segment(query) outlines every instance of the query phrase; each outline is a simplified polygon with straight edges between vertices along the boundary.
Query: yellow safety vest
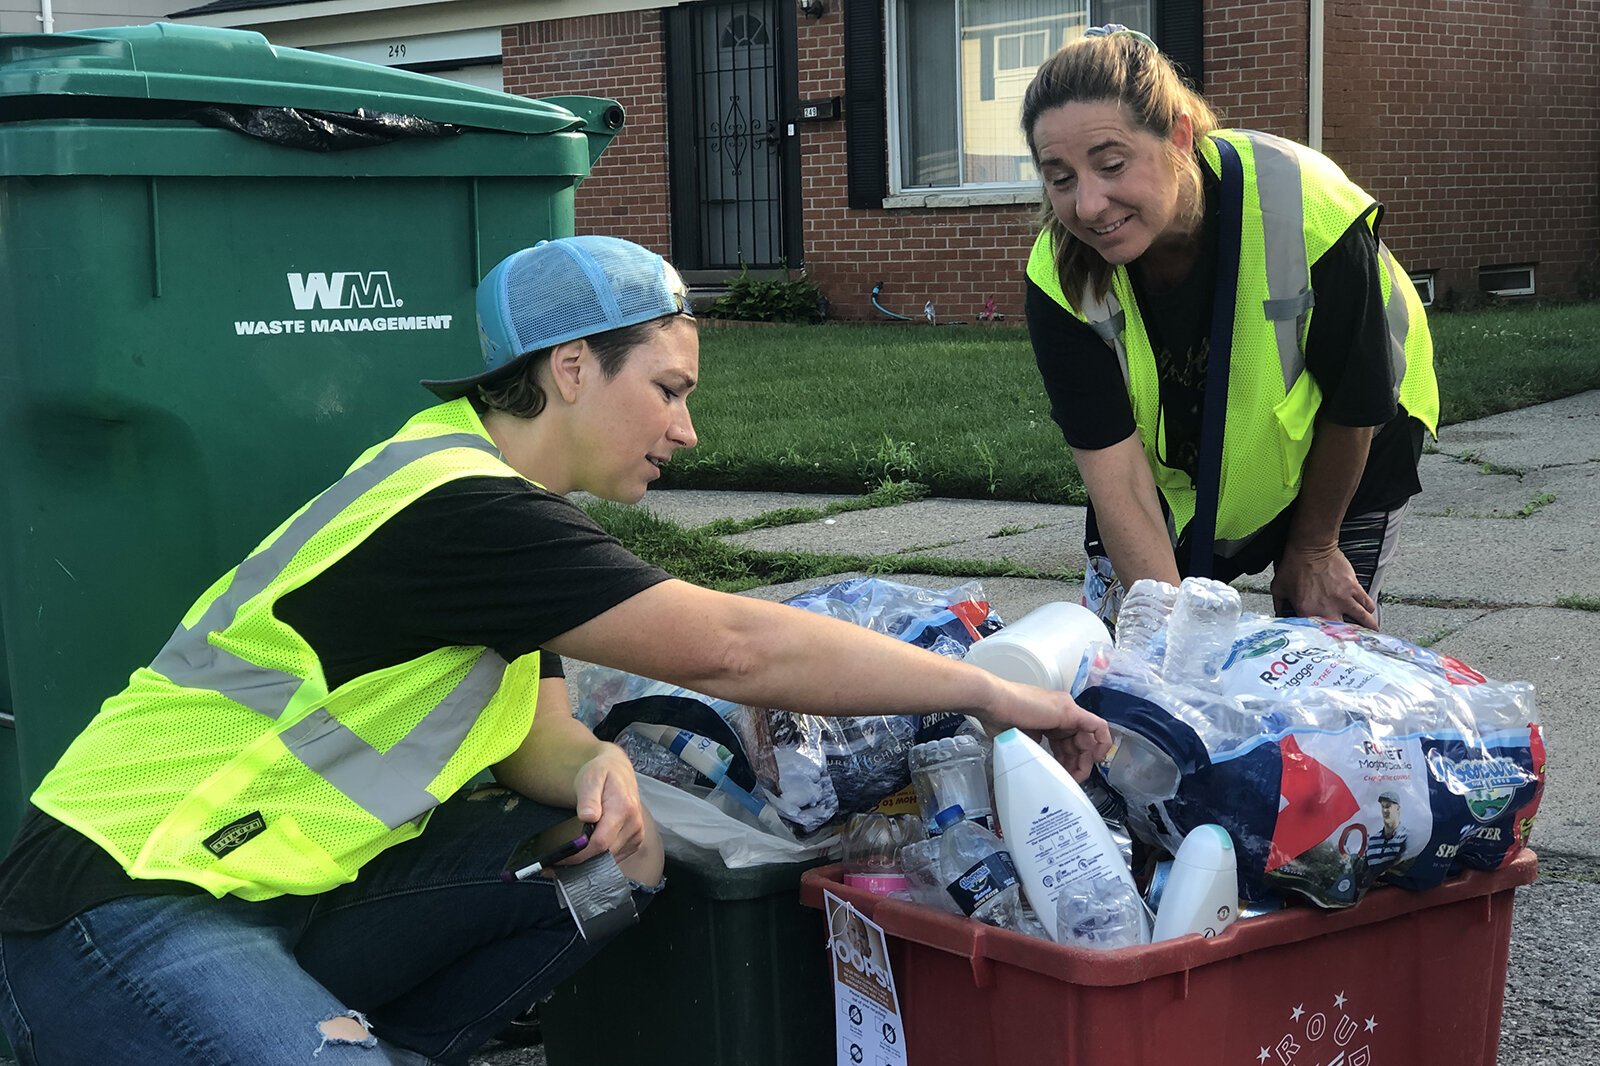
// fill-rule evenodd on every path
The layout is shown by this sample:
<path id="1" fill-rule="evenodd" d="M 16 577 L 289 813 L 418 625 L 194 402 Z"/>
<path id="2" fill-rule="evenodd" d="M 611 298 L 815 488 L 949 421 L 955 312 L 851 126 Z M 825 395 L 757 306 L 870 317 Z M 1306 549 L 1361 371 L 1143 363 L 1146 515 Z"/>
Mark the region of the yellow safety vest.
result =
<path id="1" fill-rule="evenodd" d="M 459 399 L 422 411 L 391 438 L 364 453 L 343 477 L 297 512 L 196 602 L 151 665 L 134 672 L 126 689 L 106 702 L 32 796 L 34 805 L 97 842 L 133 877 L 189 881 L 220 897 L 229 893 L 247 899 L 318 893 L 354 879 L 363 864 L 388 847 L 420 834 L 433 808 L 522 743 L 533 720 L 539 677 L 537 652 L 508 662 L 484 647 L 443 647 L 410 661 L 364 674 L 328 691 L 322 666 L 305 639 L 275 616 L 276 601 L 327 569 L 408 504 L 447 481 L 470 476 L 518 476 L 499 455 L 467 399 Z"/>
<path id="2" fill-rule="evenodd" d="M 1304 347 L 1315 300 L 1310 285 L 1310 267 L 1360 218 L 1375 226 L 1375 201 L 1322 154 L 1281 138 L 1252 131 L 1218 130 L 1210 138 L 1225 138 L 1238 150 L 1245 182 L 1240 255 L 1216 529 L 1217 549 L 1222 554 L 1266 525 L 1297 497 L 1321 397 L 1320 388 L 1305 368 Z M 1175 541 L 1194 514 L 1196 492 L 1190 476 L 1159 461 L 1167 453 L 1159 403 L 1159 376 L 1126 266 L 1116 266 L 1106 298 L 1087 290 L 1076 308 L 1065 298 L 1056 267 L 1053 243 L 1048 228 L 1038 236 L 1028 262 L 1028 277 L 1045 293 L 1095 330 L 1117 354 L 1128 386 L 1134 416 L 1150 468 L 1172 515 L 1171 536 Z M 1439 407 L 1431 341 L 1421 301 L 1403 269 L 1380 240 L 1378 249 L 1397 400 L 1435 434 Z M 1209 138 L 1200 143 L 1201 156 L 1214 174 L 1220 175 L 1219 151 Z"/>

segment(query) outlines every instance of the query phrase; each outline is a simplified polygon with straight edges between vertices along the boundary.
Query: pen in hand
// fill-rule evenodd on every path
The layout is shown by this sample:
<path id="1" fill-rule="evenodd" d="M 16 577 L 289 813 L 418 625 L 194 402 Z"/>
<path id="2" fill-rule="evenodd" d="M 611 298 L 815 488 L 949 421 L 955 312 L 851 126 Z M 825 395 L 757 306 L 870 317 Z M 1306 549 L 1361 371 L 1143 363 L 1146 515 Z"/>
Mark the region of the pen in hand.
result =
<path id="1" fill-rule="evenodd" d="M 509 883 L 527 880 L 537 875 L 548 866 L 581 851 L 588 845 L 589 837 L 586 832 L 572 839 L 557 850 L 519 869 L 501 871 L 500 878 L 503 882 Z"/>

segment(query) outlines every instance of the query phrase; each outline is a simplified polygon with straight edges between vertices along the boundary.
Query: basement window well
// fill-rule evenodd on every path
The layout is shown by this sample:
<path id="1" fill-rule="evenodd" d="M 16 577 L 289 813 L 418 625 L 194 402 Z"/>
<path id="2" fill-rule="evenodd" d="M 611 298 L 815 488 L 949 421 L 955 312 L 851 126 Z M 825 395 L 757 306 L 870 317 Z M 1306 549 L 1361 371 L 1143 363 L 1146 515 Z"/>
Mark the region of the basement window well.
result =
<path id="1" fill-rule="evenodd" d="M 1480 291 L 1499 296 L 1517 296 L 1532 295 L 1536 292 L 1535 277 L 1535 268 L 1533 264 L 1494 266 L 1479 267 L 1479 287 Z"/>
<path id="2" fill-rule="evenodd" d="M 1435 297 L 1435 273 L 1431 271 L 1411 273 L 1410 278 L 1424 307 L 1432 307 Z"/>

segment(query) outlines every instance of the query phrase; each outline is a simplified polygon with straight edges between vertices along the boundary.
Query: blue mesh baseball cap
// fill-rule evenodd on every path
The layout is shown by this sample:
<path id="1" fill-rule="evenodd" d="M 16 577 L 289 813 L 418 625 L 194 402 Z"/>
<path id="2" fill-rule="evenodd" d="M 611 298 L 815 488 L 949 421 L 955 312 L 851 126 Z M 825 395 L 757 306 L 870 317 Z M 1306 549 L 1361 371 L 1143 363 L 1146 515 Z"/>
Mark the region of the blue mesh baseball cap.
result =
<path id="1" fill-rule="evenodd" d="M 588 235 L 544 241 L 512 254 L 493 268 L 479 284 L 476 300 L 476 318 L 485 371 L 472 376 L 450 380 L 424 380 L 421 384 L 446 401 L 475 393 L 477 388 L 515 374 L 528 354 L 568 341 L 673 315 L 691 315 L 687 289 L 676 270 L 657 253 L 620 238 Z"/>

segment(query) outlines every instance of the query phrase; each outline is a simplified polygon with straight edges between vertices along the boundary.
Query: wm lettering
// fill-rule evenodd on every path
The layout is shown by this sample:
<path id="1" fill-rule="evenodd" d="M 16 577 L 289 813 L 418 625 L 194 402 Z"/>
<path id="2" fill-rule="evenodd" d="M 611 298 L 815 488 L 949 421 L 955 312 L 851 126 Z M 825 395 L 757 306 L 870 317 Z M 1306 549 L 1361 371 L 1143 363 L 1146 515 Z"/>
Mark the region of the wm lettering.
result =
<path id="1" fill-rule="evenodd" d="M 382 307 L 391 308 L 403 306 L 403 302 L 395 297 L 388 271 L 373 272 L 287 273 L 286 277 L 294 307 L 300 311 Z"/>

